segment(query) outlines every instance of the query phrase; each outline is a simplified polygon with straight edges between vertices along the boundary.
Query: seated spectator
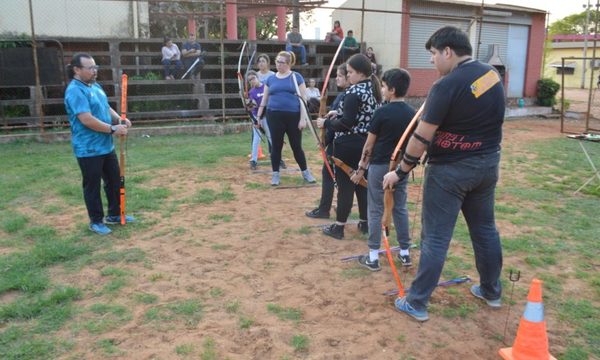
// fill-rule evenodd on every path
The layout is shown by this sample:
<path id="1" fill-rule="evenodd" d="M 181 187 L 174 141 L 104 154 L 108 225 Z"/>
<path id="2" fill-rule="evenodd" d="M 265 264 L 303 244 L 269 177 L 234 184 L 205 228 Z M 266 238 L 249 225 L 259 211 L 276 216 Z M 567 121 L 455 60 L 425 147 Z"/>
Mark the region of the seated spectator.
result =
<path id="1" fill-rule="evenodd" d="M 342 52 L 342 58 L 344 61 L 352 55 L 360 52 L 359 46 L 356 40 L 353 36 L 353 30 L 348 30 L 347 35 L 344 39 L 344 41 L 341 52 Z"/>
<path id="2" fill-rule="evenodd" d="M 181 55 L 179 48 L 172 41 L 169 37 L 164 37 L 164 45 L 162 48 L 162 60 L 161 62 L 164 67 L 164 76 L 166 80 L 175 78 L 174 75 L 176 71 L 182 71 L 183 65 L 180 59 Z"/>
<path id="3" fill-rule="evenodd" d="M 319 90 L 316 86 L 316 79 L 309 79 L 305 94 L 306 94 L 308 107 L 310 113 L 318 113 L 320 104 L 320 99 L 321 95 Z"/>
<path id="4" fill-rule="evenodd" d="M 286 51 L 290 52 L 294 52 L 295 54 L 299 54 L 300 59 L 302 65 L 308 65 L 306 58 L 306 51 L 305 47 L 302 43 L 303 39 L 301 34 L 299 33 L 299 29 L 297 26 L 293 26 L 291 31 L 287 35 Z"/>
<path id="5" fill-rule="evenodd" d="M 332 31 L 327 33 L 325 38 L 325 42 L 333 42 L 337 44 L 341 42 L 344 37 L 344 33 L 341 27 L 341 26 L 340 22 L 336 20 L 334 23 L 334 27 L 333 27 Z"/>
<path id="6" fill-rule="evenodd" d="M 371 62 L 372 72 L 377 75 L 377 63 L 375 55 L 372 47 L 368 47 L 365 54 L 369 59 Z"/>
<path id="7" fill-rule="evenodd" d="M 199 79 L 199 73 L 202 69 L 204 65 L 204 60 L 202 56 L 201 46 L 196 40 L 196 35 L 193 33 L 189 33 L 189 37 L 187 41 L 182 44 L 181 52 L 183 65 L 185 71 L 188 71 L 193 64 L 194 68 L 190 72 L 189 77 L 193 79 Z M 197 59 L 198 61 L 194 66 Z"/>

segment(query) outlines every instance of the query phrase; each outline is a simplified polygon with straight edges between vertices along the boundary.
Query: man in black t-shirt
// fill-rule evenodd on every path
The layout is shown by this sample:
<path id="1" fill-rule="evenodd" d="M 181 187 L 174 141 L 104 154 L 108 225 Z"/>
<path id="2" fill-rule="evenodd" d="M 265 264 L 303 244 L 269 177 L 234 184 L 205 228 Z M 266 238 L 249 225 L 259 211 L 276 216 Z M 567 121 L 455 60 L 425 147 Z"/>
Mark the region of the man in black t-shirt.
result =
<path id="1" fill-rule="evenodd" d="M 381 244 L 382 228 L 382 221 L 384 210 L 384 190 L 382 184 L 384 175 L 388 172 L 390 160 L 397 143 L 401 137 L 415 113 L 415 109 L 403 101 L 410 84 L 410 75 L 406 70 L 397 68 L 386 71 L 382 78 L 382 97 L 389 103 L 376 110 L 368 128 L 368 135 L 356 173 L 351 179 L 356 183 L 361 179 L 368 168 L 368 196 L 367 200 L 368 212 L 368 223 L 369 235 L 367 244 L 369 248 L 369 254 L 360 256 L 357 261 L 363 266 L 372 271 L 379 271 L 379 249 Z M 396 186 L 393 193 L 394 200 L 393 219 L 396 231 L 396 237 L 401 249 L 398 257 L 403 266 L 411 266 L 411 261 L 409 251 L 410 244 L 408 210 L 406 205 L 407 195 L 407 180 L 406 178 Z"/>
<path id="2" fill-rule="evenodd" d="M 421 253 L 417 274 L 406 296 L 395 300 L 396 309 L 420 321 L 428 320 L 427 305 L 440 277 L 459 212 L 462 211 L 468 226 L 474 250 L 476 266 L 480 276 L 480 285 L 471 286 L 471 293 L 492 308 L 499 308 L 501 304 L 501 285 L 499 279 L 502 267 L 502 251 L 494 216 L 494 195 L 499 172 L 500 146 L 505 106 L 504 89 L 499 75 L 494 68 L 471 58 L 472 50 L 467 34 L 455 27 L 447 26 L 436 31 L 424 45 L 431 53 L 431 61 L 443 77 L 435 83 L 429 93 L 421 120 L 409 141 L 402 160 L 395 171 L 384 175 L 383 188 L 393 185 L 407 176 L 423 153 L 428 150 L 429 158 L 425 174 L 423 196 Z"/>

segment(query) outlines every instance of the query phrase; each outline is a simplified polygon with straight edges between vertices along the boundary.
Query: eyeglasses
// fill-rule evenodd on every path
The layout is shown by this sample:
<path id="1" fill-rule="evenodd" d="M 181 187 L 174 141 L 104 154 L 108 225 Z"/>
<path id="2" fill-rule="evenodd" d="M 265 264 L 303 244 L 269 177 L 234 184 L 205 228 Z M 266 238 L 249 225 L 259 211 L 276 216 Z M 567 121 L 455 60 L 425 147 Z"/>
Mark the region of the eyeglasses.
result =
<path id="1" fill-rule="evenodd" d="M 84 66 L 79 67 L 86 70 L 96 70 L 96 72 L 99 68 L 99 66 L 97 65 L 92 65 L 94 66 L 89 66 L 86 67 Z"/>
<path id="2" fill-rule="evenodd" d="M 279 64 L 288 64 L 286 63 L 288 62 L 284 61 L 277 60 L 276 63 Z"/>
<path id="3" fill-rule="evenodd" d="M 250 77 L 249 79 L 248 77 L 248 82 L 252 82 L 258 79 L 255 77 Z"/>

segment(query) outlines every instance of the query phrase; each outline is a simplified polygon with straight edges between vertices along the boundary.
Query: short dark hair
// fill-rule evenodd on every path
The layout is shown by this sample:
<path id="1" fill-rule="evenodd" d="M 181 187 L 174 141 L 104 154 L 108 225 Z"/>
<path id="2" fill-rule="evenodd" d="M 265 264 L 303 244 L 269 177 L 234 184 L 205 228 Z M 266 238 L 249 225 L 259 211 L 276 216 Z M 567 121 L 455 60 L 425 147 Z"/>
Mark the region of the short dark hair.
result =
<path id="1" fill-rule="evenodd" d="M 409 72 L 404 69 L 400 68 L 393 68 L 385 71 L 381 79 L 385 83 L 389 89 L 394 89 L 396 97 L 401 97 L 405 96 L 410 85 L 411 79 Z"/>
<path id="2" fill-rule="evenodd" d="M 80 53 L 75 53 L 72 58 L 70 63 L 67 66 L 68 76 L 71 80 L 74 76 L 74 72 L 73 68 L 76 67 L 82 68 L 81 59 L 84 58 L 93 59 L 93 57 L 88 53 L 82 52 L 78 52 Z"/>
<path id="3" fill-rule="evenodd" d="M 467 33 L 456 27 L 450 26 L 446 26 L 439 29 L 433 34 L 425 44 L 425 48 L 428 50 L 434 48 L 440 51 L 447 47 L 453 50 L 457 56 L 472 55 L 472 48 Z"/>
<path id="4" fill-rule="evenodd" d="M 348 29 L 347 34 L 353 34 L 353 30 L 349 30 Z"/>

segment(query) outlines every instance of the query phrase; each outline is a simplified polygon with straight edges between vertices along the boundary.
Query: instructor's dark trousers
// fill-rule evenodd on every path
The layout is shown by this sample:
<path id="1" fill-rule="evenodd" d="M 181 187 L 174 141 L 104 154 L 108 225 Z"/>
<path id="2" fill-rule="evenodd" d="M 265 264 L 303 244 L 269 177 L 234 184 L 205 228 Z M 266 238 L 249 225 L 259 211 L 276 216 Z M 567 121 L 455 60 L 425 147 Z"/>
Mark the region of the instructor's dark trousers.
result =
<path id="1" fill-rule="evenodd" d="M 111 153 L 99 156 L 77 158 L 78 163 L 83 177 L 82 182 L 84 199 L 91 223 L 102 223 L 104 216 L 102 201 L 100 191 L 102 179 L 104 182 L 104 189 L 108 203 L 108 216 L 115 216 L 120 214 L 120 206 L 119 193 L 120 181 L 119 166 L 116 154 L 113 150 Z"/>

